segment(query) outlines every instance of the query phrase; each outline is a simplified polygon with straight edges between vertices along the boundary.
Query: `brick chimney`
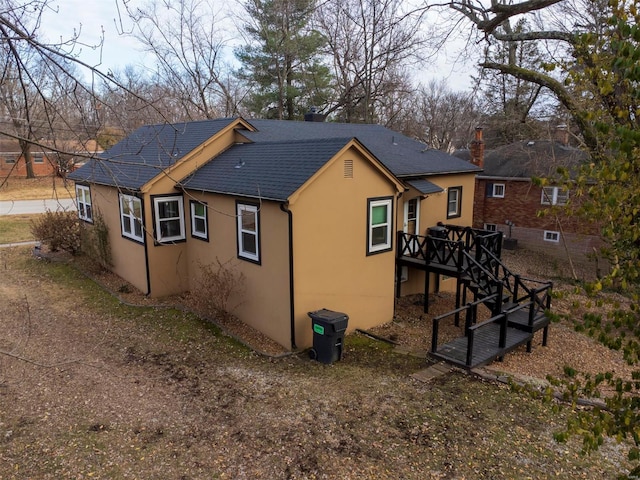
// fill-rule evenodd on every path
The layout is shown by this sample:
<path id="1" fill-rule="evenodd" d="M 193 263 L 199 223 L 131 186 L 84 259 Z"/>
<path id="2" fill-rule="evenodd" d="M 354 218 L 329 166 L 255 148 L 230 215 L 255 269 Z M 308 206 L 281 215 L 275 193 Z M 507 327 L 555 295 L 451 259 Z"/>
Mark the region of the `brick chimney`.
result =
<path id="1" fill-rule="evenodd" d="M 569 135 L 568 126 L 565 124 L 561 124 L 556 127 L 556 132 L 555 139 L 556 141 L 564 146 L 568 146 L 569 144 Z"/>
<path id="2" fill-rule="evenodd" d="M 483 131 L 482 127 L 476 127 L 475 132 L 475 139 L 471 143 L 470 149 L 471 159 L 471 163 L 483 169 L 484 159 L 484 153 L 485 145 L 483 139 Z"/>
<path id="3" fill-rule="evenodd" d="M 309 112 L 304 115 L 304 120 L 308 122 L 324 122 L 326 118 L 326 116 L 327 115 L 318 113 L 316 107 L 311 107 Z"/>

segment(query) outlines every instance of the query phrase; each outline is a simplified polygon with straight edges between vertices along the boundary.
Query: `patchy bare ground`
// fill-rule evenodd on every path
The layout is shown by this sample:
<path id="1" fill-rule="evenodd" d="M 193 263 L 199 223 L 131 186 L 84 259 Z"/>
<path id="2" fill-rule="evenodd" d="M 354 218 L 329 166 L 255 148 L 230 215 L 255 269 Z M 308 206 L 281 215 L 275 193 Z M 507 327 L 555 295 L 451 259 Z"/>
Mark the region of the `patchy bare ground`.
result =
<path id="1" fill-rule="evenodd" d="M 73 268 L 61 263 L 34 260 L 27 249 L 2 249 L 0 255 L 3 278 L 0 289 L 0 397 L 0 479 L 111 478 L 115 479 L 306 478 L 506 479 L 521 478 L 613 478 L 625 468 L 625 446 L 607 442 L 599 453 L 582 458 L 578 441 L 557 445 L 551 435 L 564 424 L 568 411 L 515 392 L 502 385 L 484 381 L 455 371 L 424 384 L 409 376 L 426 366 L 425 359 L 396 354 L 384 344 L 355 334 L 346 337 L 346 357 L 331 367 L 312 361 L 304 354 L 275 358 L 255 354 L 191 314 L 177 310 L 124 306 Z"/>

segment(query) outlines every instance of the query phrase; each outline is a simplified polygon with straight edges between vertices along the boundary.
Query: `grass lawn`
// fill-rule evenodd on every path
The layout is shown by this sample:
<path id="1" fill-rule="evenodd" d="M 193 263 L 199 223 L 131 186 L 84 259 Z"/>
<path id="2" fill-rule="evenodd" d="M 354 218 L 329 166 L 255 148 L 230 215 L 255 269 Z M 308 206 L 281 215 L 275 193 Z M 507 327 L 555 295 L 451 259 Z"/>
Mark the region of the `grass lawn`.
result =
<path id="1" fill-rule="evenodd" d="M 0 216 L 0 244 L 5 244 L 35 240 L 31 232 L 31 222 L 40 216 L 39 214 L 29 215 L 6 215 Z"/>
<path id="2" fill-rule="evenodd" d="M 68 180 L 66 188 L 62 178 L 55 176 L 47 176 L 30 179 L 14 177 L 10 177 L 5 183 L 4 178 L 0 178 L 0 201 L 19 200 L 53 199 L 62 198 L 75 198 L 74 183 Z"/>

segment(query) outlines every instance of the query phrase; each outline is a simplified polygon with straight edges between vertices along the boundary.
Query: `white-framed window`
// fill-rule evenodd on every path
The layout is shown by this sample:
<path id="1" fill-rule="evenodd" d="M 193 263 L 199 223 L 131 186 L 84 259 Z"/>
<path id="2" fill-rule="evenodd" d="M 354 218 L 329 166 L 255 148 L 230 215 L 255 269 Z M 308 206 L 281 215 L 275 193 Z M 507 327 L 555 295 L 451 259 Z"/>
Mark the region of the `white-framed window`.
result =
<path id="1" fill-rule="evenodd" d="M 569 191 L 561 188 L 562 187 L 543 187 L 541 197 L 541 204 L 546 205 L 565 205 L 568 201 L 569 195 Z"/>
<path id="2" fill-rule="evenodd" d="M 368 211 L 367 254 L 377 253 L 390 250 L 392 247 L 392 223 L 393 201 L 392 197 L 384 198 L 368 199 Z"/>
<path id="3" fill-rule="evenodd" d="M 253 204 L 247 204 L 238 202 L 236 205 L 237 211 L 237 233 L 238 255 L 240 258 L 251 261 L 256 263 L 260 263 L 259 209 L 257 205 Z"/>
<path id="4" fill-rule="evenodd" d="M 455 218 L 461 216 L 461 208 L 462 186 L 452 187 L 448 188 L 447 197 L 447 218 Z"/>
<path id="5" fill-rule="evenodd" d="M 544 241 L 558 243 L 560 239 L 560 233 L 557 231 L 546 231 L 545 229 L 544 234 Z"/>
<path id="6" fill-rule="evenodd" d="M 33 162 L 36 164 L 40 164 L 44 163 L 44 157 L 43 153 L 34 153 L 33 156 Z"/>
<path id="7" fill-rule="evenodd" d="M 90 187 L 85 185 L 76 185 L 76 196 L 78 213 L 78 217 L 83 220 L 92 223 L 93 221 L 93 215 L 91 198 Z"/>
<path id="8" fill-rule="evenodd" d="M 130 195 L 120 194 L 120 211 L 122 235 L 125 237 L 144 243 L 144 238 L 142 224 L 142 202 L 140 198 Z"/>
<path id="9" fill-rule="evenodd" d="M 190 200 L 191 224 L 191 233 L 192 237 L 208 240 L 208 211 L 206 203 Z"/>
<path id="10" fill-rule="evenodd" d="M 497 224 L 485 223 L 484 226 L 484 230 L 487 231 L 493 232 L 497 232 Z"/>
<path id="11" fill-rule="evenodd" d="M 162 196 L 153 198 L 155 224 L 156 240 L 161 243 L 179 241 L 185 239 L 185 226 L 183 200 L 183 196 Z"/>
<path id="12" fill-rule="evenodd" d="M 5 158 L 5 163 L 8 164 L 15 164 L 16 162 L 16 158 L 14 157 L 7 157 L 9 158 Z"/>
<path id="13" fill-rule="evenodd" d="M 504 198 L 505 194 L 505 184 L 493 184 L 492 193 L 492 197 L 497 198 Z"/>

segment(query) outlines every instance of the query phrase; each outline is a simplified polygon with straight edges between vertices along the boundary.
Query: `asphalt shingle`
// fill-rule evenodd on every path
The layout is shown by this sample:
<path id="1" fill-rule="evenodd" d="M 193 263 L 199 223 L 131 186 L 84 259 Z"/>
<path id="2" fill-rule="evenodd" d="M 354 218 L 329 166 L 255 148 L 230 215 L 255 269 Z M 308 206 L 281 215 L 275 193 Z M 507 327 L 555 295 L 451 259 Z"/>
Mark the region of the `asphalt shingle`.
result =
<path id="1" fill-rule="evenodd" d="M 280 201 L 284 201 L 300 187 L 349 142 L 350 138 L 254 143 L 237 145 L 224 152 L 184 179 L 180 184 L 186 189 L 236 195 Z"/>
<path id="2" fill-rule="evenodd" d="M 137 190 L 160 173 L 164 169 L 171 166 L 188 153 L 231 123 L 232 119 L 211 120 L 171 124 L 148 125 L 141 127 L 120 142 L 88 162 L 82 167 L 68 176 L 73 180 L 116 186 L 121 188 Z"/>
<path id="3" fill-rule="evenodd" d="M 421 143 L 379 125 L 263 120 L 248 121 L 257 131 L 241 130 L 250 143 L 236 144 L 189 176 L 183 183 L 187 188 L 283 200 L 301 185 L 351 139 L 356 138 L 396 177 L 408 180 L 438 174 L 480 171 L 477 167 L 443 152 L 431 149 Z M 70 175 L 73 180 L 116 186 L 135 191 L 235 120 L 227 118 L 222 119 L 174 124 L 150 125 L 141 128 Z"/>

